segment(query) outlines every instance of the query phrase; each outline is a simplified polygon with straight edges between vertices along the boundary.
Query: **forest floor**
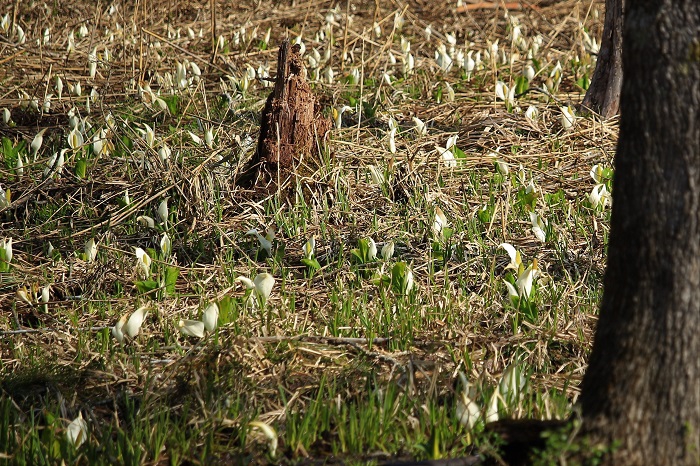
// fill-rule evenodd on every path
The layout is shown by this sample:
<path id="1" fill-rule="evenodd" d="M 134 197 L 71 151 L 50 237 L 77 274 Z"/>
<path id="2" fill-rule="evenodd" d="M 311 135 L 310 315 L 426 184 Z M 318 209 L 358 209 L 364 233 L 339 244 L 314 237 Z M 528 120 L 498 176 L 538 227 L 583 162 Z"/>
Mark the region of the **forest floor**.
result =
<path id="1" fill-rule="evenodd" d="M 617 139 L 617 120 L 602 121 L 578 108 L 593 71 L 602 29 L 603 1 L 570 1 L 506 4 L 408 1 L 180 2 L 176 0 L 36 2 L 0 1 L 0 190 L 0 462 L 11 464 L 374 464 L 412 458 L 447 458 L 497 449 L 483 424 L 497 418 L 565 419 L 572 414 L 596 322 L 608 238 L 613 154 Z M 255 151 L 262 110 L 274 78 L 278 47 L 285 38 L 303 42 L 307 78 L 333 128 L 290 176 L 278 179 L 273 190 L 245 189 L 235 179 Z M 543 465 L 565 456 L 566 442 L 557 442 L 541 454 Z"/>

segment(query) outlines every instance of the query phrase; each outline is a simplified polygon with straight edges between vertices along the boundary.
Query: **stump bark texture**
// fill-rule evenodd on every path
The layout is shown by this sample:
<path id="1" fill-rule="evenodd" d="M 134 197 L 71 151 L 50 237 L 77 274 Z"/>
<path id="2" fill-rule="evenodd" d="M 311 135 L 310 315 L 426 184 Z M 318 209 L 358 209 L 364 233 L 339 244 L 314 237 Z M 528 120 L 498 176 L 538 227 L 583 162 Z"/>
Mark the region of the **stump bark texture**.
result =
<path id="1" fill-rule="evenodd" d="M 262 116 L 260 133 L 256 152 L 241 176 L 240 183 L 259 188 L 268 187 L 278 181 L 283 182 L 296 172 L 303 159 L 317 153 L 319 147 L 317 143 L 331 129 L 331 121 L 320 114 L 320 106 L 305 78 L 305 71 L 299 45 L 290 46 L 289 40 L 285 40 L 281 45 L 278 54 L 278 63 L 274 89 L 266 101 Z"/>

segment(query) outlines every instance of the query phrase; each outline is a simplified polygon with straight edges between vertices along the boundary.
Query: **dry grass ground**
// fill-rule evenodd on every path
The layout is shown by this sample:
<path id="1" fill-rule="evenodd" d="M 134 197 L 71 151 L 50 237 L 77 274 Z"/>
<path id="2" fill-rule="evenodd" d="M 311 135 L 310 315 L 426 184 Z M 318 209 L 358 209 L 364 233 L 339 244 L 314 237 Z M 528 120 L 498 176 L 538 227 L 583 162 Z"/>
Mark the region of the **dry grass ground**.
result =
<path id="1" fill-rule="evenodd" d="M 158 0 L 131 2 L 0 2 L 0 103 L 11 115 L 0 127 L 0 184 L 7 197 L 0 205 L 0 241 L 12 239 L 13 258 L 0 275 L 0 455 L 11 464 L 104 463 L 131 464 L 366 463 L 401 458 L 463 455 L 492 441 L 483 432 L 483 418 L 508 366 L 528 380 L 521 397 L 500 390 L 499 417 L 566 418 L 575 402 L 596 319 L 610 211 L 591 204 L 592 166 L 610 167 L 618 132 L 615 122 L 580 114 L 572 128 L 565 128 L 561 106 L 577 107 L 594 66 L 589 38 L 601 37 L 603 2 L 571 1 L 530 3 L 505 11 L 502 4 L 460 7 L 454 2 L 183 2 Z M 233 179 L 253 153 L 262 106 L 270 90 L 263 74 L 274 74 L 277 47 L 286 36 L 305 43 L 309 80 L 329 115 L 347 104 L 341 125 L 318 143 L 322 154 L 300 162 L 298 176 L 282 181 L 269 197 L 236 186 Z M 516 246 L 525 268 L 535 260 L 540 272 L 530 295 L 511 301 L 504 278 L 516 283 L 502 242 Z M 209 302 L 219 306 L 218 329 L 201 339 L 180 333 L 179 320 L 198 319 Z M 269 300 L 251 306 L 240 279 L 265 272 L 276 278 Z M 139 334 L 120 345 L 110 329 L 142 305 L 149 309 Z M 369 236 L 379 245 L 395 243 L 391 259 L 358 260 L 351 250 Z M 269 258 L 249 230 L 277 229 Z M 457 416 L 467 395 L 483 415 L 475 424 Z M 498 81 L 519 89 L 509 105 L 494 96 Z M 303 245 L 313 236 L 318 270 L 304 262 Z M 88 429 L 71 443 L 69 422 L 81 415 Z M 149 253 L 148 275 L 136 264 L 135 247 Z M 453 134 L 459 137 L 447 160 L 439 149 Z M 542 239 L 533 230 L 531 212 L 545 220 Z M 159 206 L 167 198 L 167 222 L 159 222 Z M 93 260 L 84 245 L 93 238 L 98 248 Z M 434 220 L 443 212 L 447 223 L 436 233 Z M 168 255 L 160 245 L 165 233 L 173 244 Z M 50 161 L 65 148 L 63 168 Z M 529 63 L 535 74 L 529 82 L 521 77 Z M 416 285 L 405 293 L 407 269 Z M 459 384 L 460 372 L 470 381 L 470 391 Z M 45 128 L 39 150 L 29 147 Z M 83 142 L 71 148 L 68 138 L 79 135 Z M 524 114 L 531 105 L 539 112 L 530 119 Z M 417 130 L 414 117 L 425 123 L 426 132 Z M 154 218 L 154 226 L 143 225 L 143 216 Z M 442 43 L 449 58 L 435 54 Z M 478 52 L 481 62 L 468 71 Z"/>

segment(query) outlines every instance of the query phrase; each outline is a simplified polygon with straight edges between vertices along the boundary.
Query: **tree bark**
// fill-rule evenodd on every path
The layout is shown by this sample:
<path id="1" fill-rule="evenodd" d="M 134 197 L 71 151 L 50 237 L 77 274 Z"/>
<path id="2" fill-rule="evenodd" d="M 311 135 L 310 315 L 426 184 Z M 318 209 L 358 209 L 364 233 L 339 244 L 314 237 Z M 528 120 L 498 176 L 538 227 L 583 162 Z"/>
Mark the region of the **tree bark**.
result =
<path id="1" fill-rule="evenodd" d="M 622 87 L 620 133 L 616 156 L 611 233 L 601 309 L 592 353 L 583 383 L 581 399 L 584 432 L 595 442 L 605 445 L 620 444 L 606 459 L 606 464 L 625 465 L 659 464 L 687 465 L 700 463 L 700 37 L 700 2 L 696 0 L 636 0 L 628 2 L 625 13 L 623 63 L 625 80 Z"/>
<path id="2" fill-rule="evenodd" d="M 237 184 L 261 187 L 266 184 L 268 188 L 278 180 L 285 180 L 296 171 L 303 157 L 317 153 L 318 149 L 317 141 L 324 137 L 331 127 L 331 121 L 320 114 L 320 106 L 305 78 L 305 72 L 299 44 L 291 46 L 288 39 L 281 44 L 278 54 L 277 74 L 273 92 L 269 95 L 262 113 L 260 133 L 256 152 L 237 180 Z"/>
<path id="3" fill-rule="evenodd" d="M 606 0 L 605 7 L 605 14 L 604 29 L 595 69 L 592 79 L 581 106 L 600 115 L 606 119 L 618 114 L 623 71 L 622 66 L 622 29 L 624 18 L 624 0 Z"/>

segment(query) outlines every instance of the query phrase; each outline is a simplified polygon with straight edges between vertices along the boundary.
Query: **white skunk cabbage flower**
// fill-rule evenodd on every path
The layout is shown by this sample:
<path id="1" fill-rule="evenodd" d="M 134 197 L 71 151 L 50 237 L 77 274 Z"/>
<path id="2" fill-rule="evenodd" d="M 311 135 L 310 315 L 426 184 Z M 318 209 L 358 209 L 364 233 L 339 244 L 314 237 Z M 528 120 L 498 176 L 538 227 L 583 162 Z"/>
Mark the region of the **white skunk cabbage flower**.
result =
<path id="1" fill-rule="evenodd" d="M 169 216 L 169 211 L 167 202 L 168 198 L 166 197 L 159 205 L 157 209 L 157 215 L 160 223 L 167 225 L 167 221 Z"/>
<path id="2" fill-rule="evenodd" d="M 534 124 L 536 122 L 539 116 L 539 111 L 535 106 L 531 105 L 526 109 L 525 113 L 525 117 Z"/>
<path id="3" fill-rule="evenodd" d="M 87 439 L 87 429 L 88 427 L 86 421 L 82 418 L 82 414 L 79 413 L 78 417 L 71 422 L 69 424 L 65 432 L 66 438 L 70 444 L 77 448 L 83 444 Z"/>
<path id="4" fill-rule="evenodd" d="M 390 241 L 386 243 L 382 246 L 381 252 L 382 258 L 387 261 L 392 258 L 394 253 L 395 247 L 394 241 Z"/>
<path id="5" fill-rule="evenodd" d="M 197 146 L 201 146 L 203 143 L 202 139 L 198 136 L 190 131 L 188 131 L 188 133 L 190 136 L 192 140 Z"/>
<path id="6" fill-rule="evenodd" d="M 367 242 L 369 247 L 368 252 L 368 259 L 371 260 L 375 260 L 377 256 L 377 247 L 375 242 L 371 237 L 367 237 Z"/>
<path id="7" fill-rule="evenodd" d="M 172 244 L 170 239 L 167 233 L 164 233 L 160 241 L 160 247 L 161 251 L 164 256 L 169 256 L 172 248 Z"/>
<path id="8" fill-rule="evenodd" d="M 541 242 L 545 242 L 546 236 L 545 232 L 547 221 L 540 216 L 534 212 L 529 213 L 532 226 L 532 230 L 536 238 Z"/>
<path id="9" fill-rule="evenodd" d="M 30 145 L 30 155 L 36 156 L 43 143 L 43 136 L 47 128 L 44 128 L 38 132 L 33 139 Z"/>
<path id="10" fill-rule="evenodd" d="M 435 216 L 433 226 L 432 228 L 433 232 L 436 236 L 440 236 L 444 228 L 448 226 L 448 222 L 446 217 L 444 213 L 440 207 L 436 205 L 435 210 Z"/>
<path id="11" fill-rule="evenodd" d="M 518 274 L 522 266 L 522 262 L 520 252 L 515 249 L 511 244 L 507 243 L 502 243 L 498 246 L 505 250 L 508 254 L 510 258 L 510 263 L 506 266 L 506 270 L 509 269 L 513 269 Z"/>
<path id="12" fill-rule="evenodd" d="M 212 149 L 213 149 L 214 143 L 214 137 L 213 128 L 209 127 L 205 132 L 205 136 L 204 140 L 207 148 Z"/>
<path id="13" fill-rule="evenodd" d="M 389 139 L 388 143 L 390 152 L 393 154 L 395 154 L 397 150 L 396 148 L 396 144 L 395 139 L 397 128 L 395 127 L 391 129 L 389 133 Z"/>
<path id="14" fill-rule="evenodd" d="M 533 259 L 532 264 L 519 275 L 516 281 L 517 293 L 519 297 L 529 298 L 531 294 L 533 283 L 536 278 L 539 274 L 537 259 Z"/>
<path id="15" fill-rule="evenodd" d="M 126 314 L 122 316 L 117 322 L 111 329 L 112 334 L 117 340 L 121 345 L 124 340 L 123 326 L 125 325 L 128 316 Z"/>
<path id="16" fill-rule="evenodd" d="M 155 228 L 155 222 L 153 218 L 149 216 L 145 215 L 141 215 L 136 218 L 136 221 L 140 224 L 147 227 L 152 229 Z"/>
<path id="17" fill-rule="evenodd" d="M 143 306 L 134 311 L 129 318 L 127 322 L 123 325 L 122 330 L 123 334 L 133 339 L 138 334 L 143 323 L 147 315 L 147 308 Z"/>
<path id="18" fill-rule="evenodd" d="M 207 332 L 212 332 L 216 329 L 218 321 L 219 312 L 219 308 L 216 303 L 212 302 L 207 306 L 203 312 L 202 317 L 202 322 Z"/>
<path id="19" fill-rule="evenodd" d="M 498 408 L 499 394 L 499 390 L 494 390 L 490 399 L 485 413 L 484 420 L 485 423 L 496 422 L 499 418 Z"/>
<path id="20" fill-rule="evenodd" d="M 565 130 L 569 130 L 575 126 L 577 118 L 574 111 L 571 106 L 564 106 L 560 108 L 561 115 L 560 120 L 562 126 Z"/>
<path id="21" fill-rule="evenodd" d="M 414 127 L 418 135 L 423 136 L 427 135 L 427 128 L 424 122 L 420 119 L 416 117 L 413 117 L 412 119 L 414 123 Z"/>
<path id="22" fill-rule="evenodd" d="M 436 150 L 441 157 L 445 166 L 448 167 L 457 167 L 457 161 L 451 149 L 455 145 L 459 135 L 454 135 L 449 137 L 445 145 L 445 147 L 435 146 Z"/>
<path id="23" fill-rule="evenodd" d="M 345 105 L 338 109 L 334 108 L 332 109 L 333 117 L 335 124 L 336 128 L 341 128 L 342 126 L 342 115 L 347 111 L 352 111 L 354 110 L 350 107 L 346 105 Z"/>
<path id="24" fill-rule="evenodd" d="M 465 426 L 468 429 L 472 429 L 481 416 L 481 410 L 478 404 L 473 399 L 475 396 L 474 390 L 470 386 L 466 377 L 461 371 L 459 374 L 460 381 L 463 389 L 458 392 L 455 410 L 457 418 L 461 424 Z"/>
<path id="25" fill-rule="evenodd" d="M 264 305 L 271 294 L 275 281 L 274 277 L 268 273 L 260 273 L 252 280 L 243 276 L 236 277 L 235 281 L 242 283 L 247 290 L 251 290 L 253 291 L 246 304 L 251 304 L 255 305 L 256 302 L 255 297 L 260 304 Z"/>
<path id="26" fill-rule="evenodd" d="M 381 186 L 382 186 L 386 181 L 384 174 L 374 165 L 368 165 L 367 167 L 370 173 L 372 180 L 376 185 Z"/>
<path id="27" fill-rule="evenodd" d="M 266 251 L 268 256 L 272 255 L 271 248 L 272 250 L 272 242 L 275 236 L 275 232 L 274 228 L 269 228 L 267 231 L 265 236 L 263 236 L 259 233 L 257 229 L 252 229 L 246 232 L 246 235 L 255 236 L 259 240 L 260 248 Z"/>
<path id="28" fill-rule="evenodd" d="M 141 248 L 137 247 L 135 250 L 135 254 L 137 258 L 137 268 L 140 275 L 147 279 L 150 275 L 150 271 L 152 260 L 148 254 Z"/>
<path id="29" fill-rule="evenodd" d="M 84 141 L 83 137 L 81 133 L 75 126 L 68 136 L 68 143 L 71 148 L 75 150 L 83 145 Z"/>
<path id="30" fill-rule="evenodd" d="M 4 252 L 5 260 L 8 264 L 11 262 L 13 255 L 13 250 L 12 243 L 13 239 L 11 237 L 1 240 L 0 242 L 0 247 Z"/>
<path id="31" fill-rule="evenodd" d="M 84 247 L 84 251 L 86 258 L 86 262 L 90 262 L 94 261 L 97 255 L 97 245 L 94 238 L 90 238 L 86 243 Z"/>
<path id="32" fill-rule="evenodd" d="M 505 102 L 508 106 L 513 106 L 515 101 L 515 86 L 509 88 L 503 81 L 497 81 L 495 89 L 495 94 L 497 98 Z"/>
<path id="33" fill-rule="evenodd" d="M 275 278 L 271 274 L 267 273 L 261 273 L 256 276 L 253 281 L 257 295 L 262 300 L 262 304 L 265 304 L 271 293 L 275 283 Z"/>
<path id="34" fill-rule="evenodd" d="M 179 321 L 178 326 L 180 333 L 186 336 L 191 336 L 199 338 L 203 338 L 204 336 L 205 325 L 202 321 L 185 319 Z"/>
<path id="35" fill-rule="evenodd" d="M 589 195 L 589 201 L 594 208 L 596 208 L 600 205 L 604 209 L 610 202 L 611 196 L 605 184 L 596 184 Z"/>
<path id="36" fill-rule="evenodd" d="M 303 246 L 302 249 L 303 254 L 304 258 L 308 259 L 312 258 L 315 252 L 315 237 L 316 236 L 312 235 Z"/>
<path id="37" fill-rule="evenodd" d="M 510 364 L 505 370 L 499 383 L 498 391 L 507 405 L 511 405 L 515 402 L 519 401 L 523 398 L 527 380 L 521 368 L 516 364 Z"/>

